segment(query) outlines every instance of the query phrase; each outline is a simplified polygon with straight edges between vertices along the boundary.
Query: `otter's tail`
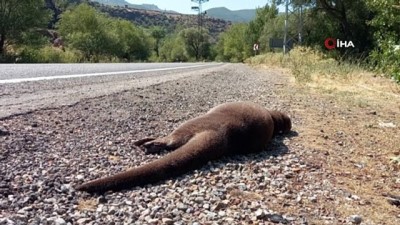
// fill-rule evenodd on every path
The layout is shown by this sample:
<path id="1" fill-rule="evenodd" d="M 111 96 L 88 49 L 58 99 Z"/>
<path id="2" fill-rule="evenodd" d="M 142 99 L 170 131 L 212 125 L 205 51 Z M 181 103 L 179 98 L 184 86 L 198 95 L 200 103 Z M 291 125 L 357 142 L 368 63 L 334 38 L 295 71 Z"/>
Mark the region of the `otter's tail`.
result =
<path id="1" fill-rule="evenodd" d="M 213 131 L 205 131 L 195 135 L 184 145 L 172 152 L 161 158 L 144 165 L 119 173 L 115 175 L 90 181 L 76 187 L 77 190 L 81 191 L 102 193 L 111 190 L 116 191 L 136 186 L 142 186 L 148 184 L 153 183 L 183 174 L 191 170 L 193 170 L 203 165 L 209 161 L 221 157 L 223 154 L 223 143 L 217 138 L 218 134 Z"/>

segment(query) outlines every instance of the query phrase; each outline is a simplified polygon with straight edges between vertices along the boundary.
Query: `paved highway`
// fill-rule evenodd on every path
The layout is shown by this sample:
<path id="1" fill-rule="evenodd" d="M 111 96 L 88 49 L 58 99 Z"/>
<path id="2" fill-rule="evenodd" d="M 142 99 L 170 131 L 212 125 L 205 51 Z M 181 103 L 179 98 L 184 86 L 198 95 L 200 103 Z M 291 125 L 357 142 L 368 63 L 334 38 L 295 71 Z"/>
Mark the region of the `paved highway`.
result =
<path id="1" fill-rule="evenodd" d="M 29 112 L 35 110 L 52 107 L 56 107 L 73 104 L 83 99 L 106 95 L 134 88 L 139 88 L 183 78 L 189 76 L 194 76 L 220 70 L 224 68 L 224 64 L 216 63 L 132 63 L 122 64 L 116 64 L 0 64 L 0 119 L 14 115 Z"/>
<path id="2" fill-rule="evenodd" d="M 208 67 L 218 65 L 214 63 L 128 63 L 124 64 L 122 63 L 108 64 L 102 63 L 100 64 L 0 64 L 0 83 L 13 83 L 42 80 L 51 79 L 63 79 L 80 77 L 99 76 L 125 74 L 131 74 L 136 73 L 160 71 L 177 70 Z"/>

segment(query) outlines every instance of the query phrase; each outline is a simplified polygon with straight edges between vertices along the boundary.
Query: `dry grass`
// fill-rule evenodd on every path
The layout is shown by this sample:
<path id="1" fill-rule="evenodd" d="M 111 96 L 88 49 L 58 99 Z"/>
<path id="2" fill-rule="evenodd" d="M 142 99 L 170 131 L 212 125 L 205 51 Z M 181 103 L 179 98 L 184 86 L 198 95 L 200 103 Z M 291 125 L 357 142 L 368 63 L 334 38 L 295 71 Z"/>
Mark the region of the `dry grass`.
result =
<path id="1" fill-rule="evenodd" d="M 97 207 L 98 204 L 97 203 L 96 199 L 89 199 L 85 200 L 81 199 L 78 203 L 78 207 L 77 207 L 79 211 L 95 211 Z"/>
<path id="2" fill-rule="evenodd" d="M 361 200 L 354 201 L 338 200 L 332 207 L 332 202 L 319 202 L 318 206 L 333 210 L 342 218 L 346 218 L 350 215 L 355 214 L 362 215 L 365 221 L 369 221 L 374 224 L 400 224 L 400 209 L 390 204 L 382 195 L 386 193 L 400 195 L 400 97 L 400 86 L 389 79 L 363 70 L 356 66 L 344 65 L 340 66 L 335 62 L 317 54 L 307 59 L 307 54 L 300 51 L 294 54 L 305 54 L 301 60 L 289 66 L 281 64 L 287 68 L 279 71 L 289 76 L 290 84 L 282 89 L 282 98 L 291 103 L 292 114 L 302 121 L 293 128 L 300 134 L 294 141 L 310 150 L 316 150 L 317 154 L 305 156 L 308 160 L 317 160 L 323 163 L 325 169 L 335 175 L 335 186 L 359 197 Z M 323 223 L 317 219 L 312 223 L 317 224 Z M 336 70 L 332 69 L 332 65 L 336 65 Z M 268 62 L 263 67 L 268 69 Z M 294 60 L 299 57 L 294 57 L 290 60 Z M 386 123 L 388 127 L 381 126 Z"/>

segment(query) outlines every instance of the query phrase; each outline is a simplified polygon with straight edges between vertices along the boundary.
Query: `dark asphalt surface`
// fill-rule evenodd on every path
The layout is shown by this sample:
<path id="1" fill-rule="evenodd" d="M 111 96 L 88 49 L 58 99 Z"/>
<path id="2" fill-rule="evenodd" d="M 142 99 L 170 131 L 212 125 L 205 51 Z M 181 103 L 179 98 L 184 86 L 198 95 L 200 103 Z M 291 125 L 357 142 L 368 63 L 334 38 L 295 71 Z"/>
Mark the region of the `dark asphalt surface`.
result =
<path id="1" fill-rule="evenodd" d="M 75 75 L 85 76 L 85 74 L 96 75 L 95 73 L 107 73 L 106 75 L 112 74 L 113 72 L 121 74 L 123 71 L 128 73 L 134 71 L 166 69 L 189 68 L 198 68 L 211 66 L 215 66 L 217 63 L 100 63 L 98 64 L 0 64 L 0 83 L 8 83 L 11 79 L 26 78 L 47 77 Z"/>

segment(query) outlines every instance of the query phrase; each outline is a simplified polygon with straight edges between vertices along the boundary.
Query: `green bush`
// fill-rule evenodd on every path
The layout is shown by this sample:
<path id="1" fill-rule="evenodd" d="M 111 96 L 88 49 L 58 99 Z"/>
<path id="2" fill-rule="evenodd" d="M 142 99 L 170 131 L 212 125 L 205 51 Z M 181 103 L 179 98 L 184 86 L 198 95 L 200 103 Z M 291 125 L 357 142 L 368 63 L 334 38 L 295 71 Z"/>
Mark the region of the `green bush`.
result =
<path id="1" fill-rule="evenodd" d="M 78 50 L 83 54 L 85 61 L 94 62 L 111 62 L 130 61 L 145 60 L 150 56 L 152 45 L 151 36 L 147 34 L 140 28 L 128 21 L 119 19 L 115 19 L 99 12 L 94 8 L 86 4 L 82 4 L 63 13 L 58 24 L 59 32 L 64 39 L 67 46 Z"/>
<path id="2" fill-rule="evenodd" d="M 53 46 L 47 46 L 40 48 L 34 48 L 30 46 L 24 46 L 20 51 L 18 55 L 18 62 L 21 63 L 77 63 L 83 61 L 83 56 L 80 52 L 76 51 L 68 50 L 63 51 L 62 49 L 51 47 Z"/>
<path id="3" fill-rule="evenodd" d="M 387 42 L 382 44 L 381 46 L 381 50 L 375 50 L 371 52 L 370 57 L 372 64 L 374 65 L 373 68 L 390 76 L 397 82 L 400 83 L 400 50 L 395 50 L 393 44 L 394 43 L 389 41 Z"/>

